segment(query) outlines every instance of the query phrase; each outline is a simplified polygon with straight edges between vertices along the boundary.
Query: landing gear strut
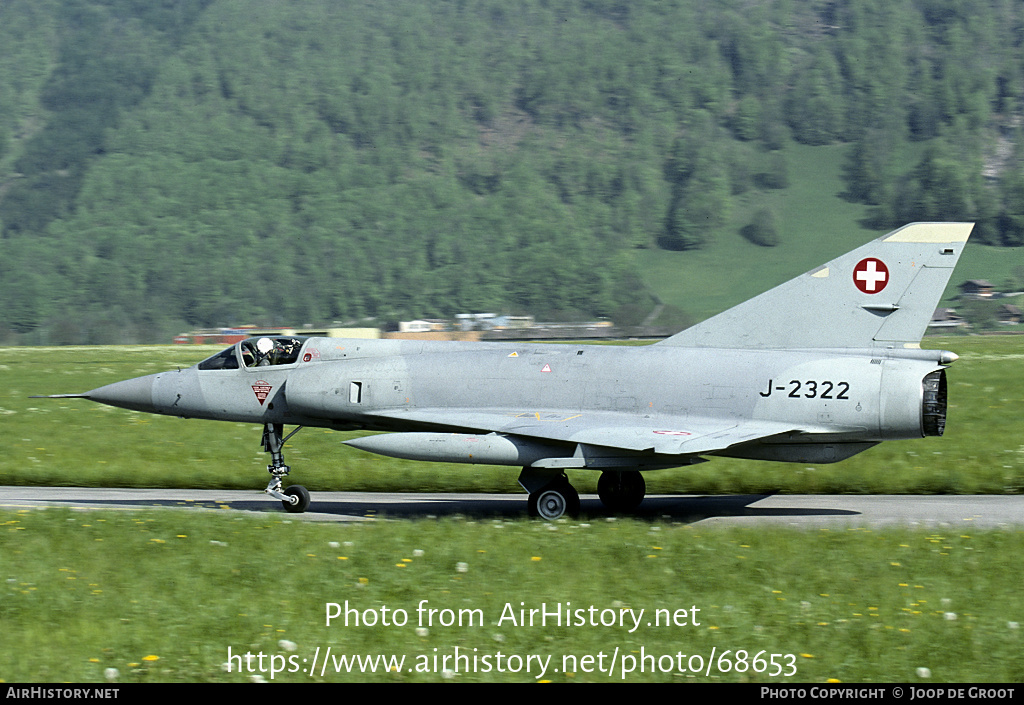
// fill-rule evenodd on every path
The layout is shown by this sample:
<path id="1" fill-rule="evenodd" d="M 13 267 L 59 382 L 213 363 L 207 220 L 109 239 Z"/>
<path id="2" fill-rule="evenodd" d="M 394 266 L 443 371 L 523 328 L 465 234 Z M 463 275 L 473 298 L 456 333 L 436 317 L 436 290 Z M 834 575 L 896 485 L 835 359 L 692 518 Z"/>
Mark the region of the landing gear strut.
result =
<path id="1" fill-rule="evenodd" d="M 264 492 L 281 501 L 286 511 L 293 513 L 301 513 L 306 511 L 310 502 L 310 495 L 304 487 L 299 485 L 292 485 L 286 490 L 282 491 L 282 479 L 290 473 L 290 467 L 284 463 L 282 450 L 284 443 L 303 427 L 298 427 L 287 436 L 283 436 L 283 424 L 275 424 L 267 423 L 264 427 L 262 442 L 263 451 L 271 453 L 271 463 L 267 468 L 272 477 Z"/>

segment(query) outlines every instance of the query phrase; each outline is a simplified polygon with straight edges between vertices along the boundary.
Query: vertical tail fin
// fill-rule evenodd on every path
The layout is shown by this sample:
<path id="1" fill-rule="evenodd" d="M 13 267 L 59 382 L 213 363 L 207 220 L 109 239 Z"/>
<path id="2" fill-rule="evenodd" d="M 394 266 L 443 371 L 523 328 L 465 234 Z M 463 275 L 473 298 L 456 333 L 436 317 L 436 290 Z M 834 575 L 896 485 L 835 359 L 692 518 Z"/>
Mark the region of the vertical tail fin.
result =
<path id="1" fill-rule="evenodd" d="M 973 227 L 974 223 L 914 223 L 905 226 L 659 343 L 667 346 L 729 348 L 860 348 L 905 346 L 919 344 Z"/>

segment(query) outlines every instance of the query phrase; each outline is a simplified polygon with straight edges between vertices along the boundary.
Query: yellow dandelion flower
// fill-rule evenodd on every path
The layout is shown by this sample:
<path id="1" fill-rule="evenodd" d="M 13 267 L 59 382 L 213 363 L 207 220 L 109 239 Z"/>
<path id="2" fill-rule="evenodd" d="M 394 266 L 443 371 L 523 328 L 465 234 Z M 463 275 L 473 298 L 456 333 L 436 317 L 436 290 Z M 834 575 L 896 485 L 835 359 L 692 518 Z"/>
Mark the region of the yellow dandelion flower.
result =
<path id="1" fill-rule="evenodd" d="M 141 659 L 145 662 L 154 662 L 158 660 L 159 660 L 159 656 L 151 654 L 146 656 Z"/>

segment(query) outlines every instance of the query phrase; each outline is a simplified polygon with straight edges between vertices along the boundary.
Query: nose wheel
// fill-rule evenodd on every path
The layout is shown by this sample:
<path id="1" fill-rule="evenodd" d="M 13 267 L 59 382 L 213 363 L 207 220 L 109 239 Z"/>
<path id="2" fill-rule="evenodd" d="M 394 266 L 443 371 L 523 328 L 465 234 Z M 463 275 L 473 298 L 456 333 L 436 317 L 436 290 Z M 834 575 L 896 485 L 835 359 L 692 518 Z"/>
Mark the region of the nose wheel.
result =
<path id="1" fill-rule="evenodd" d="M 281 501 L 285 510 L 291 513 L 302 513 L 306 511 L 310 503 L 310 494 L 303 486 L 293 485 L 283 490 L 283 478 L 290 473 L 290 467 L 284 463 L 282 450 L 285 442 L 302 428 L 298 427 L 287 436 L 283 436 L 283 424 L 267 424 L 264 428 L 262 443 L 263 450 L 271 454 L 271 463 L 267 468 L 272 477 L 264 492 Z"/>
<path id="2" fill-rule="evenodd" d="M 310 504 L 310 496 L 305 487 L 298 485 L 291 485 L 283 493 L 288 499 L 282 501 L 285 510 L 291 513 L 304 513 Z"/>

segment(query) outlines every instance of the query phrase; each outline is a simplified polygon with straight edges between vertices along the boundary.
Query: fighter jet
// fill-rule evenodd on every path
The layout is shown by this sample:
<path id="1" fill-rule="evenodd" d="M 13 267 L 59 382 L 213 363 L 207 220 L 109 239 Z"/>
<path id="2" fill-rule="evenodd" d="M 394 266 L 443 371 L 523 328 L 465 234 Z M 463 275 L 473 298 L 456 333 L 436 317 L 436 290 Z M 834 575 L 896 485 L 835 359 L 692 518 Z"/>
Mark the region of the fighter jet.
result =
<path id="1" fill-rule="evenodd" d="M 311 500 L 302 485 L 282 486 L 290 470 L 281 452 L 286 441 L 303 426 L 387 432 L 344 441 L 348 446 L 383 455 L 417 460 L 506 465 L 521 468 L 519 482 L 529 494 L 528 514 L 550 520 L 579 511 L 580 499 L 564 473 L 568 468 L 600 471 L 597 494 L 610 511 L 635 510 L 646 494 L 642 472 L 691 465 L 717 456 L 820 464 L 841 461 L 886 440 L 942 436 L 946 421 L 947 396 L 946 367 L 958 358 L 953 352 L 920 349 L 920 341 L 972 229 L 974 223 L 913 223 L 894 231 L 718 315 L 655 344 L 637 347 L 283 337 L 254 338 L 242 341 L 189 368 L 125 380 L 81 394 L 60 395 L 156 414 L 262 424 L 271 478 L 265 490 L 290 512 L 305 512 Z"/>

